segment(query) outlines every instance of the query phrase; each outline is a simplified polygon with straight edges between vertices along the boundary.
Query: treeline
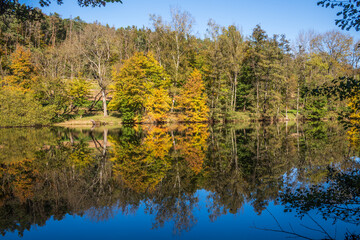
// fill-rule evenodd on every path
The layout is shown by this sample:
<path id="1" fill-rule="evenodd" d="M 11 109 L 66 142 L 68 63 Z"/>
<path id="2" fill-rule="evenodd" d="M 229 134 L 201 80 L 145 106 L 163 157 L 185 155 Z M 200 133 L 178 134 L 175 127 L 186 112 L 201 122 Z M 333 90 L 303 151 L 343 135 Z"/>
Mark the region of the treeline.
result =
<path id="1" fill-rule="evenodd" d="M 318 119 L 335 116 L 336 111 L 347 110 L 347 102 L 324 96 L 316 96 L 308 94 L 310 90 L 327 84 L 339 77 L 359 78 L 360 45 L 351 37 L 338 31 L 332 31 L 320 34 L 311 32 L 299 34 L 298 40 L 292 45 L 284 35 L 269 36 L 260 26 L 256 26 L 250 36 L 244 36 L 237 26 L 221 27 L 210 19 L 206 35 L 203 39 L 192 34 L 193 19 L 189 13 L 173 8 L 170 22 L 166 22 L 159 16 L 151 16 L 152 28 L 129 27 L 117 29 L 97 23 L 87 24 L 79 18 L 71 19 L 63 19 L 56 13 L 37 20 L 20 20 L 15 15 L 0 23 L 0 34 L 1 48 L 0 55 L 1 93 L 3 97 L 0 112 L 1 125 L 15 125 L 11 119 L 18 119 L 17 125 L 32 125 L 61 121 L 77 114 L 81 115 L 100 109 L 107 115 L 109 102 L 111 111 L 121 116 L 124 121 L 146 121 L 150 122 L 173 121 L 223 121 L 246 117 L 255 119 L 274 120 L 293 118 Z M 21 104 L 25 110 L 19 112 Z"/>

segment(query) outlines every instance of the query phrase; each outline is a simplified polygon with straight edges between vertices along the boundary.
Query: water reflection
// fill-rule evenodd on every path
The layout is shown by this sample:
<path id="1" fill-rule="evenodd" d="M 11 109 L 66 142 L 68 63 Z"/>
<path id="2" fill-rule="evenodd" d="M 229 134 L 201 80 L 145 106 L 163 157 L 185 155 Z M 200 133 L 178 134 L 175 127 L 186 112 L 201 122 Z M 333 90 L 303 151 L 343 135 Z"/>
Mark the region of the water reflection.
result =
<path id="1" fill-rule="evenodd" d="M 0 230 L 2 235 L 12 232 L 18 232 L 20 236 L 33 225 L 44 226 L 51 217 L 57 220 L 63 219 L 67 214 L 84 216 L 94 221 L 101 221 L 111 218 L 120 212 L 124 214 L 136 213 L 142 205 L 146 213 L 153 215 L 153 228 L 161 228 L 167 223 L 172 223 L 174 233 L 189 231 L 197 224 L 198 219 L 195 213 L 200 204 L 198 190 L 207 190 L 206 210 L 210 220 L 214 222 L 221 216 L 228 213 L 235 214 L 241 212 L 245 204 L 250 204 L 257 214 L 262 214 L 271 203 L 284 205 L 286 211 L 297 211 L 299 219 L 314 210 L 324 217 L 356 224 L 360 224 L 359 197 L 359 164 L 354 156 L 359 156 L 358 131 L 353 128 L 345 129 L 336 122 L 317 122 L 300 125 L 294 124 L 284 124 L 265 126 L 259 124 L 238 126 L 197 124 L 176 126 L 160 126 L 148 125 L 110 129 L 79 130 L 54 128 L 32 129 L 0 129 Z"/>

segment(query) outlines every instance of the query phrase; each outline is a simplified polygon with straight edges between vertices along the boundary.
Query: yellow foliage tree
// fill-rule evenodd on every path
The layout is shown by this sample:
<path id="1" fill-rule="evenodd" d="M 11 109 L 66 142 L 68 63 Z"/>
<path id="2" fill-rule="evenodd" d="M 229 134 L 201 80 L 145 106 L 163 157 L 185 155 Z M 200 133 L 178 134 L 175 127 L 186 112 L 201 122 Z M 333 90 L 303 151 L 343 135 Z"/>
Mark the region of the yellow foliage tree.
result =
<path id="1" fill-rule="evenodd" d="M 351 114 L 349 116 L 350 119 L 360 119 L 359 102 L 358 96 L 356 95 L 354 96 L 349 99 L 348 100 L 348 107 L 350 108 L 351 112 Z"/>
<path id="2" fill-rule="evenodd" d="M 125 61 L 122 67 L 118 72 L 115 68 L 112 74 L 115 83 L 114 87 L 115 91 L 112 101 L 108 104 L 110 109 L 119 111 L 122 115 L 123 122 L 133 122 L 146 120 L 157 121 L 162 121 L 166 118 L 166 114 L 169 108 L 170 100 L 166 89 L 169 88 L 170 82 L 168 77 L 165 72 L 163 67 L 157 62 L 152 54 L 137 53 L 132 57 Z"/>
<path id="3" fill-rule="evenodd" d="M 351 127 L 348 129 L 347 133 L 348 139 L 350 143 L 351 148 L 355 150 L 359 149 L 360 145 L 360 135 L 359 131 L 360 121 L 360 114 L 358 106 L 359 106 L 359 100 L 357 96 L 354 96 L 349 99 L 348 100 L 348 108 L 349 106 L 351 112 L 349 116 L 350 122 Z"/>
<path id="4" fill-rule="evenodd" d="M 68 95 L 70 98 L 74 106 L 82 106 L 86 101 L 90 93 L 90 89 L 89 85 L 83 77 L 73 79 L 71 82 L 68 83 Z"/>
<path id="5" fill-rule="evenodd" d="M 163 88 L 154 88 L 150 90 L 150 94 L 147 97 L 145 101 L 144 105 L 146 109 L 144 120 L 147 122 L 161 122 L 165 121 L 168 115 L 168 113 L 171 107 L 170 105 L 171 99 L 169 96 L 167 91 Z"/>
<path id="6" fill-rule="evenodd" d="M 11 60 L 10 67 L 12 75 L 4 77 L 4 84 L 6 87 L 13 88 L 24 91 L 28 91 L 32 86 L 36 80 L 34 73 L 35 72 L 35 68 L 31 61 L 31 54 L 30 50 L 20 46 L 11 54 L 10 58 Z"/>
<path id="7" fill-rule="evenodd" d="M 180 93 L 180 95 L 177 99 L 177 104 L 178 104 L 177 108 L 180 112 L 179 117 L 181 121 L 196 122 L 203 122 L 208 120 L 209 114 L 209 107 L 207 106 L 207 102 L 208 98 L 205 92 L 205 88 L 204 83 L 202 79 L 202 76 L 199 70 L 195 69 L 190 75 L 183 87 Z"/>

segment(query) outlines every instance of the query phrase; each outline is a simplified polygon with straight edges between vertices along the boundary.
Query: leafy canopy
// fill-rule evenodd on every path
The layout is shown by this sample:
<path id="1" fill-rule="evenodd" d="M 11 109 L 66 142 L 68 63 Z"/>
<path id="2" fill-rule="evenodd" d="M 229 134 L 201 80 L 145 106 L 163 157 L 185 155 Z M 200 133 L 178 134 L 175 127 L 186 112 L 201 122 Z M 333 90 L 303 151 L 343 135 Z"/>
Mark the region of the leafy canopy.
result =
<path id="1" fill-rule="evenodd" d="M 342 19 L 339 19 L 335 20 L 336 25 L 337 25 L 343 29 L 349 30 L 353 27 L 356 31 L 360 31 L 360 1 L 358 0 L 349 0 L 345 1 L 331 0 L 322 0 L 317 2 L 317 5 L 328 8 L 329 7 L 333 8 L 338 7 L 342 8 L 341 9 L 337 14 L 337 16 L 342 16 Z"/>
<path id="2" fill-rule="evenodd" d="M 28 20 L 33 21 L 37 21 L 44 17 L 42 13 L 38 8 L 31 7 L 26 4 L 20 4 L 18 0 L 0 0 L 0 17 L 5 21 L 8 16 L 14 15 L 18 19 L 22 21 L 26 21 Z M 82 7 L 105 7 L 107 3 L 122 3 L 122 0 L 77 0 L 79 6 Z M 50 0 L 39 0 L 39 4 L 43 7 L 48 6 L 54 1 Z M 63 0 L 56 0 L 56 3 L 59 5 L 63 4 Z"/>
<path id="3" fill-rule="evenodd" d="M 116 2 L 122 3 L 122 1 L 120 0 L 78 0 L 78 5 L 82 7 L 89 7 L 87 6 L 97 7 L 106 6 L 107 3 L 118 3 Z M 50 5 L 52 1 L 50 0 L 40 0 L 39 2 L 42 7 Z M 63 0 L 56 0 L 57 4 L 59 5 L 63 4 Z"/>
<path id="4" fill-rule="evenodd" d="M 157 62 L 152 54 L 137 53 L 132 57 L 125 61 L 120 71 L 114 70 L 112 75 L 115 83 L 115 93 L 113 98 L 109 105 L 110 109 L 119 111 L 122 115 L 123 122 L 132 122 L 141 121 L 143 116 L 149 116 L 154 121 L 163 121 L 166 113 L 169 109 L 169 103 L 170 99 L 166 90 L 169 88 L 170 82 L 168 77 L 165 72 L 163 67 Z"/>
<path id="5" fill-rule="evenodd" d="M 20 46 L 11 54 L 10 58 L 11 62 L 9 66 L 12 74 L 4 78 L 2 84 L 4 87 L 11 88 L 15 88 L 19 90 L 26 91 L 30 90 L 33 86 L 36 80 L 35 73 L 35 68 L 31 61 L 31 54 L 30 50 Z"/>
<path id="6" fill-rule="evenodd" d="M 207 121 L 209 117 L 209 107 L 207 106 L 207 102 L 208 98 L 205 92 L 205 86 L 203 81 L 202 76 L 199 70 L 195 69 L 187 80 L 182 89 L 180 95 L 177 100 L 178 104 L 178 108 L 181 113 L 180 119 L 184 121 L 197 122 Z"/>

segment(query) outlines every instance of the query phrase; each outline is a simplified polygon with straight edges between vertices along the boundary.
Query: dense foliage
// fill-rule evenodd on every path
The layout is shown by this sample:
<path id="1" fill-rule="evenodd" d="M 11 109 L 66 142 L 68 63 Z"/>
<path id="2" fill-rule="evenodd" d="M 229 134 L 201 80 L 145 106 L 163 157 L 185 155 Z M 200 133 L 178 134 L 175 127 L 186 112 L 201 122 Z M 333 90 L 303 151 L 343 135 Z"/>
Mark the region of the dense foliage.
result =
<path id="1" fill-rule="evenodd" d="M 118 110 L 122 115 L 123 121 L 127 122 L 142 121 L 142 118 L 149 118 L 149 122 L 166 120 L 166 114 L 170 108 L 170 99 L 166 90 L 168 90 L 170 83 L 169 79 L 164 70 L 154 58 L 151 53 L 146 56 L 142 53 L 137 53 L 132 57 L 125 61 L 119 72 L 115 69 L 113 73 L 113 77 L 115 84 L 115 91 L 114 96 L 110 104 L 111 109 Z"/>
<path id="2" fill-rule="evenodd" d="M 40 103 L 39 108 L 52 106 L 50 113 L 52 121 L 61 121 L 73 116 L 86 114 L 101 108 L 98 102 L 102 102 L 103 115 L 108 116 L 107 104 L 110 103 L 110 112 L 119 115 L 125 122 L 214 121 L 232 120 L 240 116 L 256 119 L 273 121 L 290 118 L 320 119 L 335 117 L 336 113 L 349 108 L 348 98 L 338 98 L 330 95 L 322 97 L 311 94 L 312 90 L 323 86 L 331 87 L 337 84 L 332 80 L 344 77 L 359 81 L 360 48 L 353 38 L 338 31 L 332 31 L 320 34 L 309 32 L 299 34 L 297 41 L 291 44 L 284 35 L 268 36 L 262 26 L 256 26 L 250 36 L 244 36 L 236 26 L 221 27 L 210 19 L 206 36 L 202 39 L 192 34 L 193 17 L 188 13 L 173 8 L 170 23 L 166 22 L 159 16 L 151 16 L 152 28 L 129 27 L 116 29 L 96 23 L 85 23 L 80 18 L 62 19 L 57 13 L 47 16 L 43 14 L 41 19 L 21 21 L 15 12 L 9 12 L 5 22 L 0 22 L 0 77 L 1 87 L 7 91 L 23 91 L 33 97 L 33 101 Z"/>
<path id="3" fill-rule="evenodd" d="M 349 30 L 353 27 L 356 31 L 360 31 L 360 1 L 358 0 L 348 0 L 344 1 L 328 0 L 322 0 L 317 2 L 317 4 L 323 7 L 339 8 L 341 9 L 337 14 L 337 16 L 342 16 L 342 19 L 338 19 L 335 21 L 336 25 L 337 25 L 343 29 Z"/>

